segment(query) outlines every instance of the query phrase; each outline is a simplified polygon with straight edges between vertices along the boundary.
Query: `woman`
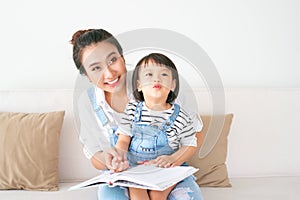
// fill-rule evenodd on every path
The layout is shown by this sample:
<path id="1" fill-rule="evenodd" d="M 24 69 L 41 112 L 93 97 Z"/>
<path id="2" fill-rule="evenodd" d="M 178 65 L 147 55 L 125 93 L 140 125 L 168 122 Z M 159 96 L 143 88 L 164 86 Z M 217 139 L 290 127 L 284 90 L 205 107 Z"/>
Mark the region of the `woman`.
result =
<path id="1" fill-rule="evenodd" d="M 96 169 L 103 170 L 107 169 L 121 171 L 126 170 L 129 166 L 126 155 L 122 150 L 112 147 L 115 143 L 116 139 L 112 133 L 116 130 L 118 113 L 124 110 L 129 100 L 129 93 L 126 86 L 126 70 L 122 47 L 116 39 L 109 33 L 102 29 L 88 29 L 90 30 L 78 31 L 73 35 L 71 42 L 73 45 L 73 59 L 78 70 L 92 82 L 94 86 L 81 96 L 79 100 L 79 114 L 81 126 L 80 129 L 80 139 L 84 147 L 84 151 L 87 158 L 91 159 L 92 164 Z M 190 194 L 197 199 L 202 199 L 202 195 L 198 186 L 191 176 L 176 185 L 168 197 L 168 199 L 184 199 L 184 197 L 191 198 Z M 99 187 L 98 194 L 98 199 L 116 199 L 120 200 L 124 199 L 129 200 L 127 188 L 115 187 L 112 188 L 105 185 Z M 198 147 L 201 143 L 203 138 L 202 134 L 198 134 Z M 200 131 L 201 125 L 195 130 Z"/>

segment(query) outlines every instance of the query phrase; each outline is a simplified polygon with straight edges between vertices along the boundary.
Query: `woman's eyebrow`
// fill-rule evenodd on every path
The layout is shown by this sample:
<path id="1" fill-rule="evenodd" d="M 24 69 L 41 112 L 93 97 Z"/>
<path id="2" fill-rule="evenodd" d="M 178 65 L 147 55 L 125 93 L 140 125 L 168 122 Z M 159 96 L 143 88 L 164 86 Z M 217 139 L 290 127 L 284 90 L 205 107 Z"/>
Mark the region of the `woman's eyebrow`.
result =
<path id="1" fill-rule="evenodd" d="M 89 68 L 95 65 L 101 64 L 101 61 L 99 61 L 91 63 L 88 67 Z M 114 51 L 110 53 L 106 56 L 106 59 L 115 54 L 117 53 Z"/>
<path id="2" fill-rule="evenodd" d="M 115 54 L 117 53 L 114 51 L 113 51 L 107 55 L 106 58 L 106 59 Z"/>
<path id="3" fill-rule="evenodd" d="M 91 63 L 88 67 L 89 68 L 95 65 L 97 65 L 101 63 L 102 62 L 93 62 L 95 63 Z"/>

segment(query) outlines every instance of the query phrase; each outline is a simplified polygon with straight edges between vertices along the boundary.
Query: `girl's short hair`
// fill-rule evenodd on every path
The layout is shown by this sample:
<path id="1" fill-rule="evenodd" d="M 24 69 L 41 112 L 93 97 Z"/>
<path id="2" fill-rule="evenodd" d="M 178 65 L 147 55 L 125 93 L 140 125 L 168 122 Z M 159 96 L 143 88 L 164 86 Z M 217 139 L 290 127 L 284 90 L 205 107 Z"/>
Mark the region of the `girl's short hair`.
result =
<path id="1" fill-rule="evenodd" d="M 179 77 L 177 69 L 174 63 L 166 56 L 160 53 L 152 53 L 142 58 L 137 64 L 133 72 L 132 81 L 133 94 L 136 100 L 139 101 L 144 101 L 144 96 L 141 90 L 139 93 L 137 86 L 137 83 L 139 72 L 140 67 L 143 66 L 147 65 L 151 62 L 159 65 L 163 65 L 171 69 L 172 73 L 172 78 L 177 80 L 176 81 L 176 86 L 173 92 L 172 90 L 171 90 L 168 95 L 167 99 L 167 103 L 171 103 L 177 98 L 179 90 Z"/>
<path id="2" fill-rule="evenodd" d="M 70 42 L 73 46 L 73 59 L 77 69 L 80 71 L 80 74 L 86 75 L 86 72 L 82 64 L 82 57 L 83 49 L 86 47 L 99 42 L 105 41 L 115 46 L 122 57 L 123 53 L 123 50 L 120 44 L 114 36 L 110 33 L 105 30 L 101 29 L 89 29 L 85 30 L 80 30 L 74 33 Z"/>

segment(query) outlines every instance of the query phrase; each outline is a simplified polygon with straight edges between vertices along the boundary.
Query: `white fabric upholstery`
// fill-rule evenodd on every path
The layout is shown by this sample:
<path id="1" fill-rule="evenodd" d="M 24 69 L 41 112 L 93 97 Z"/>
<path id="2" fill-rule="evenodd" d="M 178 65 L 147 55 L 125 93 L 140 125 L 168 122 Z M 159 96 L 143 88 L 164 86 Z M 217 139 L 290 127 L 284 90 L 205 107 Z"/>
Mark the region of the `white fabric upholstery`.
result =
<path id="1" fill-rule="evenodd" d="M 231 178 L 232 186 L 231 188 L 201 188 L 203 194 L 204 200 L 281 200 L 283 199 L 288 200 L 292 200 L 297 199 L 300 194 L 299 188 L 300 186 L 300 175 L 295 177 L 263 177 L 257 178 L 253 177 L 247 178 Z M 39 199 L 48 200 L 80 200 L 84 199 L 95 200 L 97 199 L 97 188 L 95 187 L 82 190 L 72 191 L 68 191 L 68 188 L 76 183 L 60 183 L 60 190 L 56 192 L 48 192 L 26 191 L 0 191 L 0 199 L 11 200 L 9 199 L 18 200 L 41 200 Z"/>

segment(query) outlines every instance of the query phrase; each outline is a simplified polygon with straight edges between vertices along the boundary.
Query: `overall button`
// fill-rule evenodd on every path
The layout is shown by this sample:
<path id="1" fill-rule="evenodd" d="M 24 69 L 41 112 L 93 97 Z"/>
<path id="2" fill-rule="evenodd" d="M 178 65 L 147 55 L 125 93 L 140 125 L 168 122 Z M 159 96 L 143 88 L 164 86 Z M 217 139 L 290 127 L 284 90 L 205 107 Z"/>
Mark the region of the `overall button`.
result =
<path id="1" fill-rule="evenodd" d="M 111 128 L 109 131 L 110 134 L 113 134 L 114 132 L 113 128 L 112 130 Z"/>

